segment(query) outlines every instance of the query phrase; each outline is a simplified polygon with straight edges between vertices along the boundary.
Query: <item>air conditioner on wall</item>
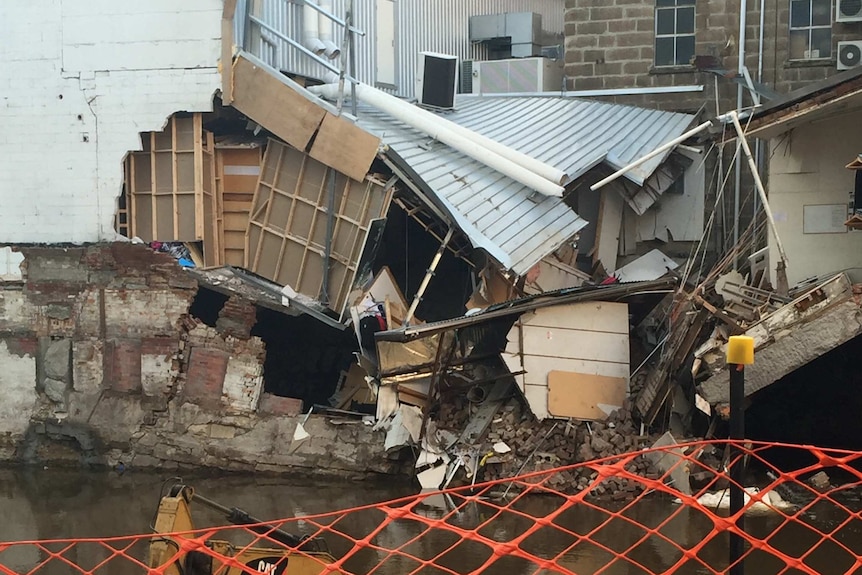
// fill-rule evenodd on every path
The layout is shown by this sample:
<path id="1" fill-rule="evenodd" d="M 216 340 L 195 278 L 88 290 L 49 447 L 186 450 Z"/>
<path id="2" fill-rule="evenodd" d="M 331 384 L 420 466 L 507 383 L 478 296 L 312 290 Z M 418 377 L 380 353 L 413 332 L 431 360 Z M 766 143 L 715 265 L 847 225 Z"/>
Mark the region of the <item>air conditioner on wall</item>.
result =
<path id="1" fill-rule="evenodd" d="M 862 21 L 862 0 L 836 0 L 836 21 L 841 22 L 858 22 Z"/>
<path id="2" fill-rule="evenodd" d="M 850 41 L 848 42 L 839 42 L 837 53 L 837 70 L 845 70 L 857 67 L 862 63 L 862 41 Z"/>
<path id="3" fill-rule="evenodd" d="M 536 58 L 526 58 L 484 61 L 475 61 L 472 65 L 473 82 L 471 87 L 473 94 L 515 93 L 524 93 L 562 90 L 563 66 L 562 61 L 538 57 Z"/>

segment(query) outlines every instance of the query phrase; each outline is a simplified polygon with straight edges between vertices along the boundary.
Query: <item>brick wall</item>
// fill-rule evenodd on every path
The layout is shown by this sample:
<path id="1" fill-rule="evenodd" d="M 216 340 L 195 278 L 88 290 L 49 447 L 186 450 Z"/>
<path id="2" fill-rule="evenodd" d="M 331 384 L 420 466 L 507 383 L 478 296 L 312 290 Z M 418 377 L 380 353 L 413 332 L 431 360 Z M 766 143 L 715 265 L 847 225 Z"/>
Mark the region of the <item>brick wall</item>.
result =
<path id="1" fill-rule="evenodd" d="M 566 0 L 566 69 L 570 88 L 577 90 L 665 87 L 703 84 L 704 92 L 641 95 L 607 98 L 618 102 L 679 111 L 697 111 L 704 102 L 711 113 L 715 111 L 715 75 L 684 66 L 656 68 L 654 64 L 655 1 L 617 0 L 611 5 L 604 0 Z M 835 23 L 832 28 L 833 60 L 792 63 L 788 54 L 789 0 L 766 0 L 764 13 L 763 82 L 779 92 L 786 92 L 837 73 L 834 56 L 838 41 L 862 38 L 862 23 Z M 716 57 L 724 69 L 736 71 L 738 63 L 739 1 L 696 0 L 695 54 Z M 746 64 L 753 78 L 757 78 L 760 25 L 760 1 L 751 0 L 747 4 L 746 29 Z M 718 78 L 719 109 L 723 112 L 736 107 L 737 85 L 723 78 Z M 745 105 L 751 103 L 746 95 Z"/>
<path id="2" fill-rule="evenodd" d="M 179 3 L 172 0 L 61 2 L 54 0 L 33 0 L 25 2 L 0 2 L 0 21 L 6 22 L 0 40 L 4 61 L 0 74 L 0 166 L 4 189 L 15 192 L 0 212 L 0 242 L 88 242 L 114 238 L 112 220 L 123 177 L 122 160 L 127 151 L 140 148 L 139 132 L 161 129 L 169 115 L 177 111 L 208 111 L 220 80 L 217 68 L 220 45 L 221 0 L 191 0 Z"/>

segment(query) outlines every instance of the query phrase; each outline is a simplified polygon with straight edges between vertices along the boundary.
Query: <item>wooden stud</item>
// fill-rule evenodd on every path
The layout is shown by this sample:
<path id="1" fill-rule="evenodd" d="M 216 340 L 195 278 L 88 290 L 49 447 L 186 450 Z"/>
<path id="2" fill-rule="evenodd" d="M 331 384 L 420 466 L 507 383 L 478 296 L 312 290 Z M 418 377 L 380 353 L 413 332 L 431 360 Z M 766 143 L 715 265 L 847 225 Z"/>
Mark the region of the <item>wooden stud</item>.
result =
<path id="1" fill-rule="evenodd" d="M 196 239 L 204 239 L 204 229 L 203 190 L 203 165 L 202 134 L 203 130 L 202 123 L 202 115 L 194 112 L 193 117 L 194 157 L 195 174 L 194 179 L 195 217 L 195 233 Z"/>
<path id="2" fill-rule="evenodd" d="M 158 227 L 156 186 L 157 176 L 155 156 L 156 137 L 155 132 L 150 132 L 151 178 L 151 190 L 150 188 L 152 210 L 151 221 L 152 221 L 151 236 L 151 241 L 157 240 Z M 173 122 L 173 117 L 169 121 Z"/>
<path id="3" fill-rule="evenodd" d="M 134 184 L 135 180 L 136 160 L 136 153 L 130 152 L 127 158 L 129 168 L 126 175 L 127 186 L 126 187 L 127 202 L 129 234 L 129 239 L 137 236 L 137 230 L 135 209 L 134 205 L 135 201 Z"/>
<path id="4" fill-rule="evenodd" d="M 178 194 L 179 190 L 178 181 L 177 150 L 177 129 L 176 116 L 173 115 L 169 123 L 169 127 L 171 134 L 171 159 L 172 181 L 173 231 L 173 239 L 179 238 L 179 205 Z"/>

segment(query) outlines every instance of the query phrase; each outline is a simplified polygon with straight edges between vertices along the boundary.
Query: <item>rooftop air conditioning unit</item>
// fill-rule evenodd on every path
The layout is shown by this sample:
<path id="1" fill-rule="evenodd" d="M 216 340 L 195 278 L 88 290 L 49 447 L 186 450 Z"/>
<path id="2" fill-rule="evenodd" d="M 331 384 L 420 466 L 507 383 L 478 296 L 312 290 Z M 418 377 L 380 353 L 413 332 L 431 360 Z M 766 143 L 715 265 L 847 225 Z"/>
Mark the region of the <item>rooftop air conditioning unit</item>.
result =
<path id="1" fill-rule="evenodd" d="M 862 63 L 862 41 L 851 41 L 847 42 L 838 42 L 837 70 L 846 70 L 857 67 Z"/>
<path id="2" fill-rule="evenodd" d="M 836 0 L 836 21 L 841 22 L 858 22 L 862 21 L 862 0 Z"/>
<path id="3" fill-rule="evenodd" d="M 454 109 L 455 96 L 458 85 L 458 58 L 455 56 L 430 52 L 420 52 L 419 57 L 416 85 L 416 96 L 419 104 L 442 109 Z"/>
<path id="4" fill-rule="evenodd" d="M 483 61 L 477 61 L 473 63 L 473 94 L 482 94 L 529 93 L 562 90 L 563 66 L 562 61 L 538 57 L 539 58 L 529 58 Z"/>

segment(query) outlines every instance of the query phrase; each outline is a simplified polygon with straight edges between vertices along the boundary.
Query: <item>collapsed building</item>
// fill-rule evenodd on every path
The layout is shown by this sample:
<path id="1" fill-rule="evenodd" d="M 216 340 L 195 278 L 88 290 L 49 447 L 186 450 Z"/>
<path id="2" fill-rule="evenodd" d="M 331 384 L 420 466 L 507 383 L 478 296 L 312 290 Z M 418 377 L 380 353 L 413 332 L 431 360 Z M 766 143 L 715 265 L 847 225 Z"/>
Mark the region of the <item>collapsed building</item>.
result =
<path id="1" fill-rule="evenodd" d="M 159 101 L 147 121 L 126 122 L 108 93 L 115 77 L 156 74 L 106 61 L 80 73 L 82 95 L 97 103 L 94 139 L 105 142 L 97 162 L 98 212 L 87 230 L 13 228 L 0 252 L 0 382 L 11 392 L 0 417 L 4 460 L 67 460 L 149 467 L 205 465 L 239 470 L 417 474 L 424 488 L 448 484 L 462 468 L 473 481 L 480 473 L 501 476 L 535 466 L 606 456 L 650 444 L 650 433 L 671 430 L 676 437 L 716 434 L 724 408 L 722 345 L 729 334 L 753 333 L 765 358 L 788 330 L 815 322 L 831 324 L 823 309 L 848 311 L 854 284 L 845 274 L 775 293 L 762 252 L 734 272 L 736 256 L 763 235 L 755 224 L 729 256 L 717 259 L 709 225 L 704 153 L 710 142 L 686 137 L 702 117 L 597 101 L 554 91 L 500 97 L 421 90 L 419 106 L 405 100 L 403 81 L 359 83 L 331 58 L 363 38 L 350 21 L 312 3 L 212 2 L 199 26 L 201 49 L 195 62 L 165 60 L 163 68 L 201 80 L 194 102 Z M 752 392 L 805 364 L 819 352 L 752 374 Z M 299 22 L 315 21 L 323 52 L 308 54 L 315 37 L 298 39 Z M 446 55 L 423 54 L 427 69 L 453 70 Z M 536 35 L 506 47 L 510 55 L 542 47 Z M 113 141 L 101 116 L 104 112 L 124 138 Z M 340 45 L 319 32 L 335 28 Z M 61 28 L 78 16 L 59 14 Z M 420 76 L 426 85 L 442 77 Z M 853 336 L 843 331 L 835 346 Z"/>

